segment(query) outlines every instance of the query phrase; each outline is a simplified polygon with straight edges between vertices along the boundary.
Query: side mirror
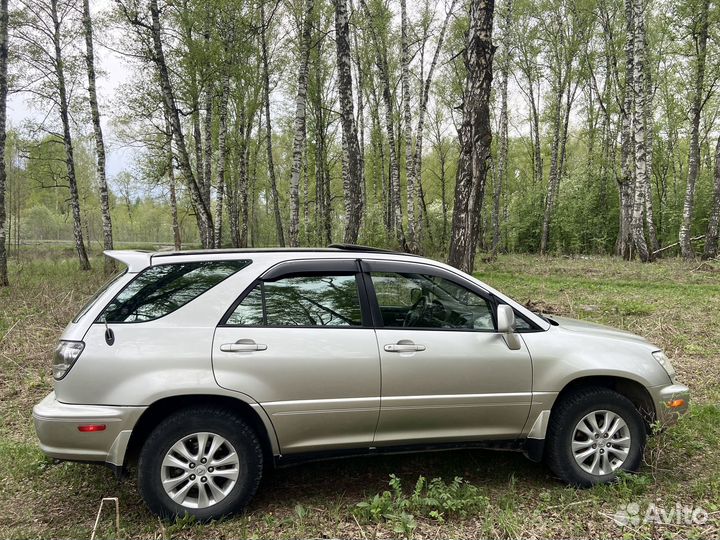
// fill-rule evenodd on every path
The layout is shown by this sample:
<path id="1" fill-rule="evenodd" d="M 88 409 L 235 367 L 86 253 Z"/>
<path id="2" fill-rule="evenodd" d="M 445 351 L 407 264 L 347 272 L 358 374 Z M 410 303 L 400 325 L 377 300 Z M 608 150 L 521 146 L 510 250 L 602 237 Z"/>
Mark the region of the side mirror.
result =
<path id="1" fill-rule="evenodd" d="M 521 347 L 520 337 L 515 332 L 515 317 L 514 312 L 511 306 L 503 304 L 497 306 L 497 323 L 498 331 L 502 336 L 507 345 L 510 350 L 519 350 Z"/>

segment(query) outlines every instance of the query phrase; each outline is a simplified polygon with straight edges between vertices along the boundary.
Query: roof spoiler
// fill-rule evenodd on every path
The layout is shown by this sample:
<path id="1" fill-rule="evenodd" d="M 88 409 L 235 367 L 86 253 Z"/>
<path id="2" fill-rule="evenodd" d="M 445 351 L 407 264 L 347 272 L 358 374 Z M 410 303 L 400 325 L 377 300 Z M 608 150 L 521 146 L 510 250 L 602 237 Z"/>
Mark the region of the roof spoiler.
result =
<path id="1" fill-rule="evenodd" d="M 129 250 L 107 250 L 103 252 L 107 256 L 124 264 L 128 267 L 128 272 L 133 273 L 137 273 L 151 265 L 152 252 Z"/>

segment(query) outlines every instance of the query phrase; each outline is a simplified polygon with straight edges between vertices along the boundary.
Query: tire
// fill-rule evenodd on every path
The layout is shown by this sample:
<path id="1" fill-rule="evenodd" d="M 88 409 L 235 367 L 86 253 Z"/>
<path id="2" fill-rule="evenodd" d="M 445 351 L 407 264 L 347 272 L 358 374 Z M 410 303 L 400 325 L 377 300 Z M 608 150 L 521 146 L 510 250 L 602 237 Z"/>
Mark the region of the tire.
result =
<path id="1" fill-rule="evenodd" d="M 579 487 L 586 487 L 614 481 L 619 470 L 636 472 L 641 464 L 647 433 L 643 418 L 632 402 L 624 396 L 607 388 L 589 388 L 564 397 L 552 410 L 546 438 L 546 462 L 554 474 L 568 484 Z M 624 424 L 616 422 L 618 417 Z"/>
<path id="2" fill-rule="evenodd" d="M 240 512 L 247 506 L 257 490 L 263 472 L 263 451 L 257 435 L 242 419 L 228 410 L 206 407 L 196 407 L 179 411 L 160 422 L 144 443 L 138 461 L 138 482 L 140 494 L 152 512 L 163 518 L 173 518 L 190 515 L 201 521 L 217 519 Z M 199 451 L 201 439 L 204 443 L 205 457 Z M 164 486 L 163 479 L 170 490 L 168 492 Z"/>

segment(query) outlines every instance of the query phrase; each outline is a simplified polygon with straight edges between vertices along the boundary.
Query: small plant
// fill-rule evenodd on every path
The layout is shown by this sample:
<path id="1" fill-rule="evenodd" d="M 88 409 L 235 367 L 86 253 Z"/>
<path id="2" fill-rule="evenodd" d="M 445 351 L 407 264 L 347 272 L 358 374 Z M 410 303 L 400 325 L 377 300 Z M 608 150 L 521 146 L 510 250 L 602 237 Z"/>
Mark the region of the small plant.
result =
<path id="1" fill-rule="evenodd" d="M 489 500 L 478 487 L 456 476 L 449 484 L 440 478 L 435 478 L 429 481 L 423 476 L 419 477 L 412 491 L 406 494 L 402 487 L 401 480 L 395 475 L 391 475 L 389 483 L 390 489 L 357 504 L 353 514 L 362 521 L 378 523 L 385 522 L 392 524 L 394 532 L 410 536 L 416 525 L 415 516 L 426 518 L 441 522 L 451 518 L 464 518 L 471 514 L 483 511 L 487 508 Z"/>

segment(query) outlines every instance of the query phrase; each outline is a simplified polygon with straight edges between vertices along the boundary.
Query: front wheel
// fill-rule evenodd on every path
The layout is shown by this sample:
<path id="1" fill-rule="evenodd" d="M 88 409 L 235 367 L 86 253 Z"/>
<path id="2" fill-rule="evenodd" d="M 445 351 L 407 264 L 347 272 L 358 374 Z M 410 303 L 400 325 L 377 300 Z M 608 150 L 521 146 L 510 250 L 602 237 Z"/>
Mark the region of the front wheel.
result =
<path id="1" fill-rule="evenodd" d="M 552 413 L 546 439 L 547 449 L 546 457 L 548 465 L 557 476 L 569 484 L 584 487 L 610 482 L 616 478 L 619 471 L 637 471 L 641 463 L 647 435 L 643 418 L 632 402 L 624 396 L 606 388 L 592 388 L 570 395 L 557 404 Z"/>
<path id="2" fill-rule="evenodd" d="M 189 514 L 202 521 L 219 518 L 241 511 L 249 502 L 255 493 L 262 475 L 263 457 L 262 450 L 256 434 L 244 421 L 228 411 L 205 408 L 194 408 L 180 411 L 161 422 L 147 439 L 141 451 L 138 464 L 138 482 L 141 494 L 150 509 L 162 517 L 171 518 Z"/>

